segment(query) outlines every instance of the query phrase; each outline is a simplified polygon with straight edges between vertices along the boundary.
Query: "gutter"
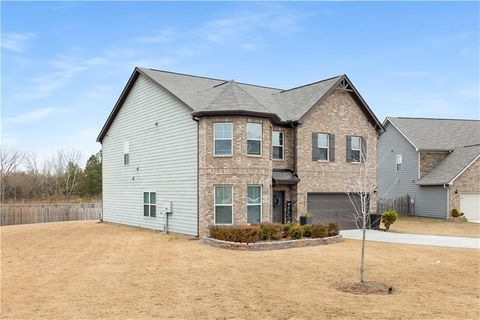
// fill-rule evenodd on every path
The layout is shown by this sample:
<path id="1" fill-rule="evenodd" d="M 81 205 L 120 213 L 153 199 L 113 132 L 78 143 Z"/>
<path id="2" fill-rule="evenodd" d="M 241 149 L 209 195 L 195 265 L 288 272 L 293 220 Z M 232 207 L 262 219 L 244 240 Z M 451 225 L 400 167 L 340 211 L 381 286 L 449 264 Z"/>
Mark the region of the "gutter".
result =
<path id="1" fill-rule="evenodd" d="M 444 183 L 443 188 L 447 190 L 447 206 L 446 219 L 450 218 L 449 217 L 450 208 L 448 207 L 450 206 L 449 201 L 450 196 L 449 195 L 449 189 L 450 185 L 449 184 L 445 184 Z"/>
<path id="2" fill-rule="evenodd" d="M 193 116 L 192 119 L 193 120 L 197 122 L 197 237 L 199 237 L 199 199 L 200 201 L 199 192 L 199 120 L 197 117 Z"/>

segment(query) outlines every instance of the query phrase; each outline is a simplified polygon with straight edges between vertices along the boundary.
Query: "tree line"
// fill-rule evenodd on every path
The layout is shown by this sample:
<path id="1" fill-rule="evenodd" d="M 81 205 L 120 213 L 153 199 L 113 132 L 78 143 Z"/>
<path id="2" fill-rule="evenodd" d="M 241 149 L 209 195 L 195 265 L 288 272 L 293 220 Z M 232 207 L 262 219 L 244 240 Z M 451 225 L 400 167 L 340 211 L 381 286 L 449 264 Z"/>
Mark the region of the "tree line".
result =
<path id="1" fill-rule="evenodd" d="M 2 202 L 43 201 L 53 202 L 60 201 L 71 201 L 83 198 L 97 198 L 101 196 L 102 188 L 102 156 L 101 151 L 89 157 L 84 168 L 81 167 L 82 154 L 75 150 L 60 150 L 40 163 L 34 153 L 5 146 L 0 146 L 0 160 L 1 198 Z"/>

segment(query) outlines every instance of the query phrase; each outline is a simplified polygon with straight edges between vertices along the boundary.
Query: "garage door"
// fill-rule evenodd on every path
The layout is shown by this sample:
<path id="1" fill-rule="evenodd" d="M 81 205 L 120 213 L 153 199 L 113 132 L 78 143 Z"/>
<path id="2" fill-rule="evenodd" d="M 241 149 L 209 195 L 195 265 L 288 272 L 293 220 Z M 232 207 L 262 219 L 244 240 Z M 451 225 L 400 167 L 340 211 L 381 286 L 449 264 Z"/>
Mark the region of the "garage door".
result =
<path id="1" fill-rule="evenodd" d="M 480 221 L 480 193 L 461 193 L 460 196 L 460 211 L 464 213 L 466 217 L 469 221 L 475 220 L 476 221 Z"/>
<path id="2" fill-rule="evenodd" d="M 355 209 L 352 200 L 359 209 L 360 207 L 360 197 L 357 195 L 350 195 L 350 198 L 347 194 L 341 193 L 308 193 L 307 198 L 307 209 L 312 215 L 312 223 L 326 223 L 337 222 L 341 229 L 356 229 L 357 227 L 355 220 Z"/>

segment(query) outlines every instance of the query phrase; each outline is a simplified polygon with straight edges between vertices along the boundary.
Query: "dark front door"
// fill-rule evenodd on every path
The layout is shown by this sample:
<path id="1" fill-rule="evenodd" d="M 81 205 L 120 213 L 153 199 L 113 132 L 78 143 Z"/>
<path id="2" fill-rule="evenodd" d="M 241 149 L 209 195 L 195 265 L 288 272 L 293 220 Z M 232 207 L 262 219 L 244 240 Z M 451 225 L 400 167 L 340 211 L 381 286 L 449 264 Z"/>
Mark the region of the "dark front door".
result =
<path id="1" fill-rule="evenodd" d="M 273 194 L 273 205 L 272 203 L 273 208 L 272 213 L 273 211 L 273 221 L 271 222 L 278 223 L 283 223 L 284 221 L 284 192 L 282 191 L 275 191 Z"/>

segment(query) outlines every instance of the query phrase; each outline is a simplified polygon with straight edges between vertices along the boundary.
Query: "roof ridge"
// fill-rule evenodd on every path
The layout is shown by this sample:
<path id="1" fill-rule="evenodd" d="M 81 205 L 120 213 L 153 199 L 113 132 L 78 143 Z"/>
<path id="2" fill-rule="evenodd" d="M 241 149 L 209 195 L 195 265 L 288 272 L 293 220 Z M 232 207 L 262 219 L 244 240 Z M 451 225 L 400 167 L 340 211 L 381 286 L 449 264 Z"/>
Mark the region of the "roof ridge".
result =
<path id="1" fill-rule="evenodd" d="M 151 68 L 145 68 L 139 67 L 137 68 L 144 69 L 158 72 L 162 72 L 177 75 L 199 78 L 211 80 L 222 81 L 227 82 L 233 80 L 228 80 L 217 78 L 202 76 L 195 75 L 191 74 L 177 72 L 164 70 Z M 284 89 L 272 87 L 260 85 L 249 83 L 239 82 L 235 82 L 238 83 L 238 84 L 252 86 L 265 88 L 278 90 L 282 90 Z"/>
<path id="2" fill-rule="evenodd" d="M 344 73 L 343 75 L 339 75 L 325 79 L 317 81 L 310 83 L 305 84 L 300 86 L 295 87 L 284 90 L 283 90 L 279 93 L 282 93 L 290 91 L 301 88 L 312 85 L 317 84 L 321 82 L 327 81 L 330 80 L 344 76 L 346 75 Z"/>
<path id="3" fill-rule="evenodd" d="M 235 82 L 232 82 L 238 85 L 236 86 L 241 90 L 247 95 L 250 97 L 266 110 L 270 112 L 270 113 L 277 114 L 273 112 L 263 104 L 254 97 L 251 95 Z"/>
<path id="4" fill-rule="evenodd" d="M 452 118 L 437 118 L 419 117 L 406 117 L 400 116 L 402 117 L 394 116 L 388 116 L 385 118 L 394 119 L 410 119 L 429 120 L 433 120 L 458 121 L 480 121 L 479 119 L 470 119 Z"/>

